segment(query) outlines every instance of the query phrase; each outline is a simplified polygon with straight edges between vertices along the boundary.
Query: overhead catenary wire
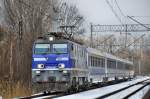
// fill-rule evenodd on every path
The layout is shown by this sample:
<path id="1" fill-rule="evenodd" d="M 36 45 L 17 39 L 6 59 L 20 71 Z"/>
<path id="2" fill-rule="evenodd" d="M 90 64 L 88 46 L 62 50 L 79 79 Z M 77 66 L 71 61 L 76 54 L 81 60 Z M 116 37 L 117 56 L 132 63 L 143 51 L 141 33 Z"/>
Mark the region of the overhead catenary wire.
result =
<path id="1" fill-rule="evenodd" d="M 122 16 L 126 17 L 120 7 L 117 1 L 118 0 L 115 0 L 116 5 L 120 12 Z"/>
<path id="2" fill-rule="evenodd" d="M 134 17 L 145 18 L 150 18 L 150 16 L 132 16 L 130 17 Z"/>
<path id="3" fill-rule="evenodd" d="M 121 19 L 116 12 L 113 7 L 110 3 L 109 0 L 106 0 L 106 2 L 115 16 L 122 25 L 123 23 Z"/>
<path id="4" fill-rule="evenodd" d="M 130 16 L 126 16 L 135 22 L 148 29 L 149 31 L 150 29 L 150 27 L 147 26 L 138 21 Z"/>

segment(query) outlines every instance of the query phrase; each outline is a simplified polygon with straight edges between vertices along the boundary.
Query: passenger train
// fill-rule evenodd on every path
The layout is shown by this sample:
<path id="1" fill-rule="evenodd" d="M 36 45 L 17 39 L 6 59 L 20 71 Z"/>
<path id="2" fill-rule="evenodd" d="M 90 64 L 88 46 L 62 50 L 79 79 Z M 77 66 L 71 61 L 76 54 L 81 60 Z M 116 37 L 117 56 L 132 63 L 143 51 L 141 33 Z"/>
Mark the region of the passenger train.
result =
<path id="1" fill-rule="evenodd" d="M 107 82 L 111 80 L 117 80 L 125 78 L 129 78 L 133 77 L 134 73 L 133 68 L 133 63 L 130 61 L 116 57 L 116 56 L 106 53 L 105 53 L 93 48 L 87 47 L 84 45 L 65 39 L 57 39 L 52 35 L 45 38 L 40 38 L 35 41 L 33 45 L 32 66 L 32 78 L 33 86 L 37 86 L 39 87 L 35 90 L 42 91 L 51 90 L 60 91 L 73 90 L 73 89 L 77 90 L 80 86 L 84 86 L 84 88 L 88 87 L 88 85 L 95 83 L 103 82 Z"/>

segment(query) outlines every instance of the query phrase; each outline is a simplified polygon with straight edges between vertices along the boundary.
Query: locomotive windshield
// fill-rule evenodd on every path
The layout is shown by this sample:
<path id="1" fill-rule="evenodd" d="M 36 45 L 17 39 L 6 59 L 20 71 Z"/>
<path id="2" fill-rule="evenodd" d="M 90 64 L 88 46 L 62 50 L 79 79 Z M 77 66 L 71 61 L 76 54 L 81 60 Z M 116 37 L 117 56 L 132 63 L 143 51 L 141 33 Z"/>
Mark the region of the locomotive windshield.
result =
<path id="1" fill-rule="evenodd" d="M 67 44 L 53 44 L 52 47 L 52 53 L 67 53 Z"/>
<path id="2" fill-rule="evenodd" d="M 50 44 L 36 44 L 35 47 L 35 54 L 45 54 L 50 53 Z"/>
<path id="3" fill-rule="evenodd" d="M 52 55 L 52 53 L 56 54 L 67 53 L 67 44 L 36 44 L 35 46 L 34 53 L 37 54 L 46 54 L 51 53 Z"/>

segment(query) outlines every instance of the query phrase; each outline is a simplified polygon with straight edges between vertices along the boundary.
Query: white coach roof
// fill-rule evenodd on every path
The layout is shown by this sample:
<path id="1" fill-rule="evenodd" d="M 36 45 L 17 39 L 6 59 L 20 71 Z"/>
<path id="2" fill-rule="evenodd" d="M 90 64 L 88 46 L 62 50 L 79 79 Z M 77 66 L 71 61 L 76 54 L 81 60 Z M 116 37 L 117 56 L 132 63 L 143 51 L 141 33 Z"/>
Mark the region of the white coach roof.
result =
<path id="1" fill-rule="evenodd" d="M 105 52 L 101 52 L 101 51 L 93 48 L 89 48 L 89 46 L 87 49 L 88 53 L 97 55 L 108 58 L 112 59 L 126 63 L 131 64 L 132 64 L 134 63 L 128 60 L 124 59 L 123 59 L 111 54 Z"/>

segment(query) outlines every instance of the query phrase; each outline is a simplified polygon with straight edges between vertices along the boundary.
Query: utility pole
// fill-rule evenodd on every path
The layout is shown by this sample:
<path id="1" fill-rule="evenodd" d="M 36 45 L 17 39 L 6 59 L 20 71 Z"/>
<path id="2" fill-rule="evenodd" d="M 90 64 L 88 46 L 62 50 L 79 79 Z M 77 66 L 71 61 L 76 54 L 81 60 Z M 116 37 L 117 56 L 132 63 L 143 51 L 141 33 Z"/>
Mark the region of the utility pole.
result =
<path id="1" fill-rule="evenodd" d="M 140 52 L 139 65 L 139 75 L 141 75 L 141 69 L 143 58 L 143 39 L 145 38 L 141 37 L 140 42 Z"/>
<path id="2" fill-rule="evenodd" d="M 127 24 L 124 26 L 126 27 L 125 34 L 125 47 L 126 49 L 127 41 L 127 37 L 128 33 L 127 30 L 128 32 L 127 28 Z"/>
<path id="3" fill-rule="evenodd" d="M 90 31 L 91 29 L 90 41 L 91 39 L 90 43 L 90 47 L 93 47 L 93 26 L 91 22 Z"/>
<path id="4" fill-rule="evenodd" d="M 137 63 L 139 63 L 138 67 L 139 73 L 140 76 L 141 74 L 141 69 L 142 57 L 142 39 L 140 39 L 140 53 L 139 62 Z"/>

